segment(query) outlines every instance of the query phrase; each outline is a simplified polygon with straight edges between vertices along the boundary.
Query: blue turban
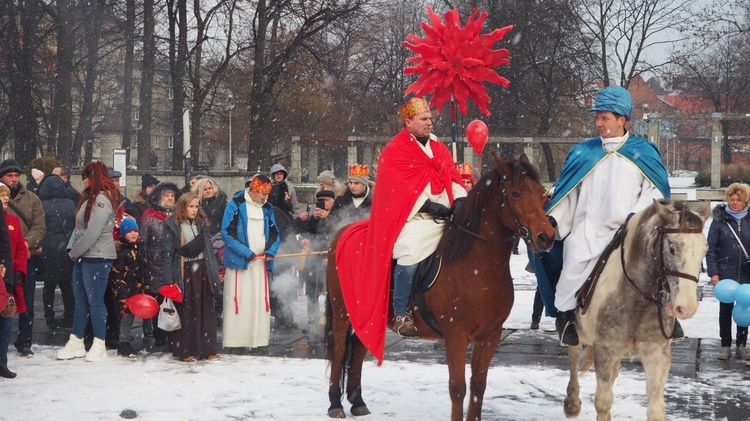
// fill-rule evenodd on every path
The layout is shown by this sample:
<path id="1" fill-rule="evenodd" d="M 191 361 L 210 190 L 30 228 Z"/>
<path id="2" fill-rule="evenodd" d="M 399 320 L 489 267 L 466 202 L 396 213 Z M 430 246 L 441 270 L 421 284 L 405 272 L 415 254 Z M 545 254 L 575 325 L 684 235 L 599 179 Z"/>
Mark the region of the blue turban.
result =
<path id="1" fill-rule="evenodd" d="M 625 117 L 629 121 L 631 118 L 631 113 L 634 107 L 632 101 L 630 93 L 625 89 L 619 86 L 611 86 L 600 90 L 595 101 L 594 107 L 590 108 L 589 111 L 609 111 Z"/>

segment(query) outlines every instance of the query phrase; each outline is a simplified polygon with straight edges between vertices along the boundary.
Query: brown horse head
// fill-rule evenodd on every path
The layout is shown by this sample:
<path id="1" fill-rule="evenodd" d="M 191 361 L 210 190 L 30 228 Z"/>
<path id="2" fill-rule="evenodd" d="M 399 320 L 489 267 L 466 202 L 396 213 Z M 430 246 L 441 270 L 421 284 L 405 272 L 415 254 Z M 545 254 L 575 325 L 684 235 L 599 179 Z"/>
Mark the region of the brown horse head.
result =
<path id="1" fill-rule="evenodd" d="M 551 248 L 554 242 L 555 234 L 554 229 L 550 223 L 546 214 L 543 209 L 542 202 L 545 190 L 541 184 L 537 169 L 530 163 L 526 155 L 522 154 L 518 160 L 505 163 L 497 154 L 493 155 L 497 171 L 501 177 L 503 200 L 502 219 L 505 227 L 517 234 L 524 240 L 534 253 L 545 252 Z"/>

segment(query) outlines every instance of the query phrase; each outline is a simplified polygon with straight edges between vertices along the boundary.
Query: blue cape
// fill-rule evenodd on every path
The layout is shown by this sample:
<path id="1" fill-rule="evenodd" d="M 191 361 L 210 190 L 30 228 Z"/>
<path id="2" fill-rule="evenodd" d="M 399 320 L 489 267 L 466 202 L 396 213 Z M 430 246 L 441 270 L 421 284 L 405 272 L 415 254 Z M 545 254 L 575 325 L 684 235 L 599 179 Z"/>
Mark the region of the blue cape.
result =
<path id="1" fill-rule="evenodd" d="M 571 148 L 558 181 L 555 185 L 555 193 L 545 207 L 546 212 L 550 211 L 588 176 L 601 161 L 607 158 L 609 153 L 615 153 L 633 164 L 666 198 L 670 198 L 670 190 L 667 173 L 664 168 L 660 154 L 656 145 L 643 138 L 631 136 L 618 149 L 608 152 L 603 148 L 600 137 L 589 139 L 578 144 Z M 554 318 L 557 314 L 557 310 L 554 305 L 554 291 L 562 269 L 563 241 L 556 241 L 551 251 L 547 253 L 533 254 L 529 252 L 529 259 L 536 276 L 538 287 L 541 293 L 547 315 Z"/>

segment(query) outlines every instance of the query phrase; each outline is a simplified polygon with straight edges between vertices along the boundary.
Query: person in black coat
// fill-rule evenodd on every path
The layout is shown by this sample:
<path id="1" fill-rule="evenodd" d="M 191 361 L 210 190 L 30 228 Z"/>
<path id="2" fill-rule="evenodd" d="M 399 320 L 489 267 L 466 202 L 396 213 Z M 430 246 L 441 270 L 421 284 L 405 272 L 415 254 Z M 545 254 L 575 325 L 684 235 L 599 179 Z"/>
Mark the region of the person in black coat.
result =
<path id="1" fill-rule="evenodd" d="M 68 198 L 70 199 L 77 205 L 80 200 L 81 196 L 80 192 L 71 185 L 70 181 L 70 177 L 71 173 L 69 168 L 65 166 L 58 166 L 54 168 L 52 173 L 59 176 L 63 181 L 67 189 L 68 194 Z"/>
<path id="2" fill-rule="evenodd" d="M 72 284 L 72 272 L 73 264 L 67 253 L 67 246 L 74 229 L 74 217 L 77 205 L 69 198 L 69 192 L 62 178 L 52 173 L 43 179 L 39 187 L 39 194 L 45 214 L 46 233 L 40 244 L 41 251 L 40 257 L 44 270 L 39 277 L 44 280 L 43 295 L 44 313 L 48 329 L 54 330 L 59 327 L 60 323 L 65 327 L 72 327 L 74 309 L 75 305 Z M 54 305 L 55 289 L 59 286 L 62 295 L 64 308 L 62 320 L 59 324 L 55 318 Z"/>
<path id="3" fill-rule="evenodd" d="M 334 218 L 336 229 L 360 220 L 369 218 L 373 195 L 371 183 L 368 178 L 369 170 L 367 165 L 357 164 L 350 166 L 349 172 L 348 185 L 344 194 L 336 198 L 330 216 Z"/>
<path id="4" fill-rule="evenodd" d="M 706 255 L 707 273 L 711 279 L 711 284 L 715 285 L 722 279 L 732 279 L 741 284 L 750 283 L 750 260 L 747 255 L 750 248 L 750 218 L 748 218 L 748 203 L 750 199 L 750 186 L 742 183 L 734 183 L 726 190 L 727 205 L 722 204 L 714 208 L 712 221 L 707 238 L 709 247 Z M 731 356 L 732 311 L 735 303 L 720 303 L 719 325 L 722 349 L 717 359 L 728 360 Z M 736 358 L 750 361 L 750 355 L 746 350 L 748 328 L 738 326 L 736 336 Z"/>

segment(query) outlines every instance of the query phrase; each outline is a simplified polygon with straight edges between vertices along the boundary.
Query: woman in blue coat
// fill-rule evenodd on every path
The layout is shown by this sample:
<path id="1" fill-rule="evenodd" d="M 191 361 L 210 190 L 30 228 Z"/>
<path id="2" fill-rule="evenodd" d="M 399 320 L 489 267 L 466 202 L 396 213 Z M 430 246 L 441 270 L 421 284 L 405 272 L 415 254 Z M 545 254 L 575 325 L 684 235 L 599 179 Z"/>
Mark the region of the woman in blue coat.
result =
<path id="1" fill-rule="evenodd" d="M 710 227 L 708 237 L 708 244 L 709 248 L 706 256 L 707 272 L 711 279 L 711 284 L 715 285 L 722 279 L 732 279 L 741 284 L 750 283 L 750 271 L 748 255 L 750 248 L 750 218 L 748 218 L 748 201 L 750 201 L 750 186 L 742 183 L 734 183 L 728 187 L 726 192 L 727 204 L 718 205 L 713 211 L 713 221 Z M 720 303 L 719 324 L 722 350 L 717 359 L 727 360 L 731 357 L 732 329 L 732 317 L 733 303 Z M 748 328 L 737 326 L 736 341 L 736 358 L 744 360 L 750 360 L 750 355 L 746 350 Z"/>
<path id="2" fill-rule="evenodd" d="M 273 259 L 277 253 L 280 241 L 279 233 L 274 216 L 273 207 L 267 200 L 272 186 L 271 180 L 263 175 L 257 175 L 246 183 L 246 189 L 237 193 L 227 205 L 224 213 L 221 231 L 225 245 L 222 261 L 226 268 L 223 297 L 223 347 L 256 347 L 268 345 L 270 336 L 270 310 L 268 272 L 273 272 Z"/>

